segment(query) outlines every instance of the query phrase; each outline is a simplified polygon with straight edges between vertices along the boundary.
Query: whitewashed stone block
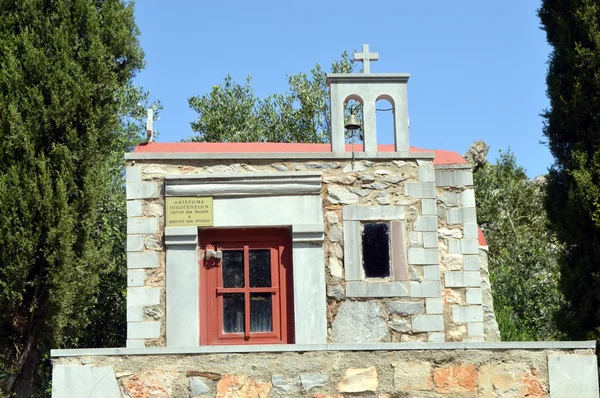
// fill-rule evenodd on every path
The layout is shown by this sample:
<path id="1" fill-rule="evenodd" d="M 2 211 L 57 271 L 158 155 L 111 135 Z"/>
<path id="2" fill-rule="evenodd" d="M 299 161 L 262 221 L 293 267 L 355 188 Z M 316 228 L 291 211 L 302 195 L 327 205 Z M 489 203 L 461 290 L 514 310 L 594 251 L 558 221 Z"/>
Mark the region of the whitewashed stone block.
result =
<path id="1" fill-rule="evenodd" d="M 357 221 L 343 221 L 344 235 L 344 264 L 346 280 L 362 280 L 362 263 L 360 253 L 360 233 L 359 228 L 361 224 Z"/>
<path id="2" fill-rule="evenodd" d="M 127 306 L 127 322 L 140 322 L 144 321 L 144 307 L 140 306 Z"/>
<path id="3" fill-rule="evenodd" d="M 464 208 L 472 207 L 476 207 L 475 194 L 474 190 L 472 189 L 468 189 L 461 192 L 460 195 L 461 206 Z"/>
<path id="4" fill-rule="evenodd" d="M 404 206 L 343 206 L 343 217 L 344 221 L 387 220 L 399 220 L 404 219 Z"/>
<path id="5" fill-rule="evenodd" d="M 159 229 L 158 224 L 158 218 L 128 218 L 127 223 L 127 234 L 150 234 L 157 233 Z"/>
<path id="6" fill-rule="evenodd" d="M 391 297 L 406 297 L 409 293 L 409 289 L 408 282 L 364 282 L 350 281 L 346 283 L 346 297 L 370 297 L 374 298 Z"/>
<path id="7" fill-rule="evenodd" d="M 476 271 L 447 271 L 445 274 L 445 287 L 481 287 L 481 279 L 480 272 Z"/>
<path id="8" fill-rule="evenodd" d="M 422 282 L 410 281 L 410 297 L 441 297 L 441 286 L 440 282 L 436 281 L 426 281 Z"/>
<path id="9" fill-rule="evenodd" d="M 480 267 L 480 260 L 479 255 L 465 255 L 463 258 L 464 266 L 464 270 L 467 271 L 479 271 Z"/>
<path id="10" fill-rule="evenodd" d="M 415 223 L 414 228 L 415 231 L 421 231 L 430 232 L 437 231 L 437 216 L 418 216 Z"/>
<path id="11" fill-rule="evenodd" d="M 147 306 L 156 305 L 160 304 L 160 288 L 148 287 L 127 287 L 127 304 L 133 306 Z"/>
<path id="12" fill-rule="evenodd" d="M 98 398 L 120 398 L 121 396 L 113 367 L 109 366 L 101 367 L 78 365 L 62 365 L 58 364 L 53 366 L 52 375 L 52 398 L 71 398 L 75 397 Z"/>
<path id="13" fill-rule="evenodd" d="M 387 303 L 387 307 L 390 313 L 403 316 L 419 314 L 423 314 L 425 311 L 425 305 L 421 302 L 397 301 L 392 301 Z"/>
<path id="14" fill-rule="evenodd" d="M 464 239 L 462 240 L 461 241 L 461 253 L 464 254 L 478 254 L 479 252 L 479 245 L 478 240 L 474 239 Z"/>
<path id="15" fill-rule="evenodd" d="M 456 240 L 452 239 L 448 241 L 448 253 L 453 254 L 479 254 L 479 246 L 477 240 L 468 239 Z"/>
<path id="16" fill-rule="evenodd" d="M 160 263 L 159 256 L 158 252 L 152 251 L 147 251 L 145 252 L 131 252 L 127 253 L 127 264 L 128 268 L 155 268 L 159 267 Z"/>
<path id="17" fill-rule="evenodd" d="M 447 220 L 448 224 L 477 223 L 476 216 L 476 208 L 454 208 L 448 210 L 447 215 Z"/>
<path id="18" fill-rule="evenodd" d="M 462 249 L 461 240 L 453 239 L 449 239 L 448 242 L 448 253 L 451 254 L 462 254 Z"/>
<path id="19" fill-rule="evenodd" d="M 440 281 L 441 279 L 440 273 L 440 269 L 439 265 L 424 265 L 423 268 L 423 279 L 426 281 Z"/>
<path id="20" fill-rule="evenodd" d="M 416 198 L 430 198 L 434 199 L 436 197 L 436 193 L 435 184 L 431 183 L 416 183 L 408 182 L 404 184 L 405 191 L 405 195 Z"/>
<path id="21" fill-rule="evenodd" d="M 413 317 L 412 326 L 413 332 L 430 332 L 443 331 L 444 327 L 443 315 L 418 315 Z"/>
<path id="22" fill-rule="evenodd" d="M 438 249 L 411 248 L 410 247 L 408 254 L 408 258 L 409 264 L 417 265 L 432 264 L 439 264 L 439 253 Z"/>
<path id="23" fill-rule="evenodd" d="M 127 286 L 130 287 L 137 287 L 144 286 L 145 281 L 147 277 L 146 272 L 145 270 L 141 269 L 128 269 L 127 274 Z"/>
<path id="24" fill-rule="evenodd" d="M 127 339 L 126 342 L 126 348 L 145 348 L 145 340 L 143 339 Z"/>
<path id="25" fill-rule="evenodd" d="M 442 298 L 426 298 L 426 310 L 427 314 L 442 314 L 443 312 L 443 303 Z"/>
<path id="26" fill-rule="evenodd" d="M 140 200 L 130 200 L 128 201 L 127 202 L 127 217 L 142 217 L 143 215 L 142 201 Z"/>
<path id="27" fill-rule="evenodd" d="M 159 186 L 157 182 L 141 182 L 139 183 L 128 183 L 126 186 L 126 196 L 127 200 L 136 199 L 158 198 L 160 195 L 160 191 Z"/>
<path id="28" fill-rule="evenodd" d="M 482 304 L 482 289 L 480 288 L 468 288 L 470 289 L 466 289 L 466 300 L 467 304 Z"/>
<path id="29" fill-rule="evenodd" d="M 459 196 L 457 193 L 451 192 L 443 192 L 438 198 L 438 200 L 442 203 L 447 206 L 452 207 L 458 206 L 459 202 Z"/>
<path id="30" fill-rule="evenodd" d="M 434 199 L 422 199 L 422 214 L 425 215 L 437 215 L 437 211 L 436 200 Z"/>
<path id="31" fill-rule="evenodd" d="M 478 238 L 478 225 L 475 223 L 467 223 L 463 225 L 464 237 L 466 239 L 472 239 L 477 240 Z"/>
<path id="32" fill-rule="evenodd" d="M 138 183 L 142 181 L 141 176 L 141 168 L 138 166 L 128 166 L 126 169 L 126 182 L 127 184 L 132 183 Z"/>
<path id="33" fill-rule="evenodd" d="M 437 232 L 424 232 L 423 235 L 423 244 L 425 248 L 437 248 L 438 246 L 438 236 Z"/>
<path id="34" fill-rule="evenodd" d="M 431 332 L 429 333 L 428 334 L 428 341 L 430 342 L 437 343 L 441 343 L 445 342 L 445 334 L 442 332 Z"/>
<path id="35" fill-rule="evenodd" d="M 144 248 L 144 236 L 142 235 L 128 235 L 127 238 L 127 251 L 129 252 L 133 252 L 142 251 Z"/>
<path id="36" fill-rule="evenodd" d="M 433 167 L 418 167 L 418 181 L 424 183 L 434 183 L 435 181 L 435 173 Z"/>
<path id="37" fill-rule="evenodd" d="M 598 385 L 598 372 L 596 355 L 549 355 L 548 361 L 550 396 L 552 398 L 574 397 L 579 398 L 599 398 Z"/>
<path id="38" fill-rule="evenodd" d="M 483 322 L 483 306 L 452 306 L 452 315 L 454 322 L 459 323 Z"/>
<path id="39" fill-rule="evenodd" d="M 127 327 L 127 339 L 145 339 L 160 338 L 160 322 L 128 322 Z"/>
<path id="40" fill-rule="evenodd" d="M 443 187 L 451 187 L 468 186 L 473 185 L 473 176 L 471 170 L 435 170 L 436 180 L 436 186 Z"/>
<path id="41" fill-rule="evenodd" d="M 467 325 L 468 337 L 485 337 L 484 332 L 484 326 L 483 322 L 478 322 L 474 323 L 468 323 Z"/>

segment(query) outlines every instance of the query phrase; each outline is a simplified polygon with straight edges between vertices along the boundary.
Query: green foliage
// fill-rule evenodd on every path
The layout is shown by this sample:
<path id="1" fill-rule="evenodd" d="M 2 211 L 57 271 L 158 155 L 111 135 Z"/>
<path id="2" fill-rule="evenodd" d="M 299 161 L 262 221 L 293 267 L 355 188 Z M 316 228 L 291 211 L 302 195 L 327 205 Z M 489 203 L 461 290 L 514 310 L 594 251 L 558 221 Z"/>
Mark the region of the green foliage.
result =
<path id="1" fill-rule="evenodd" d="M 329 141 L 330 122 L 330 109 L 328 89 L 326 85 L 326 73 L 318 63 L 308 74 L 304 73 L 288 76 L 288 91 L 283 94 L 272 94 L 263 99 L 256 97 L 249 76 L 244 85 L 237 84 L 228 74 L 222 85 L 215 85 L 210 93 L 202 96 L 195 96 L 188 99 L 190 107 L 198 113 L 198 120 L 191 123 L 192 130 L 199 134 L 192 137 L 191 141 L 216 142 L 302 142 L 320 143 Z M 351 73 L 354 67 L 354 63 L 345 51 L 340 61 L 333 62 L 330 70 L 334 73 Z M 358 103 L 356 113 L 360 114 Z"/>
<path id="2" fill-rule="evenodd" d="M 124 272 L 123 249 L 116 248 L 123 243 L 123 185 L 118 171 L 123 151 L 130 146 L 138 128 L 134 120 L 142 109 L 131 101 L 143 99 L 145 94 L 131 85 L 132 78 L 143 65 L 143 55 L 137 40 L 138 31 L 133 19 L 133 4 L 119 0 L 26 0 L 18 1 L 0 0 L 0 171 L 0 309 L 0 373 L 4 391 L 30 397 L 35 371 L 48 372 L 38 368 L 39 361 L 47 357 L 49 348 L 74 347 L 91 340 L 101 344 L 122 339 L 108 334 L 102 339 L 85 334 L 88 327 L 101 322 L 113 298 L 123 304 L 123 289 L 105 289 Z M 109 323 L 104 331 L 111 332 Z"/>
<path id="3" fill-rule="evenodd" d="M 559 0 L 544 0 L 538 12 L 549 43 L 553 50 L 550 55 L 547 79 L 547 92 L 551 105 L 543 114 L 545 121 L 544 132 L 555 161 L 548 177 L 546 206 L 551 223 L 560 241 L 565 245 L 566 249 L 559 261 L 562 273 L 561 287 L 567 300 L 561 315 L 561 326 L 571 339 L 600 339 L 600 244 L 600 73 L 600 0 L 576 0 L 567 2 Z"/>
<path id="4" fill-rule="evenodd" d="M 540 181 L 532 181 L 528 179 L 523 169 L 517 165 L 514 155 L 510 152 L 501 153 L 496 165 L 486 164 L 476 170 L 474 174 L 474 184 L 476 193 L 478 221 L 486 237 L 489 247 L 489 267 L 496 315 L 503 340 L 553 340 L 562 337 L 556 328 L 555 315 L 564 301 L 559 288 L 560 273 L 556 259 L 562 251 L 553 234 L 547 230 L 547 220 L 544 210 L 544 183 Z"/>

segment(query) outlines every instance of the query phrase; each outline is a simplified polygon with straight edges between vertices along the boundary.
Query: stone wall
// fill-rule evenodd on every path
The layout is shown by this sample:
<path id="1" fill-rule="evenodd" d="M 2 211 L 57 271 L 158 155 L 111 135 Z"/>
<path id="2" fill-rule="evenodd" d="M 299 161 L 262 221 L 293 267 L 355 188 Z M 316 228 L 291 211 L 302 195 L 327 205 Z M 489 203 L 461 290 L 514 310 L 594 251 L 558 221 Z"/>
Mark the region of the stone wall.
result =
<path id="1" fill-rule="evenodd" d="M 317 171 L 322 173 L 322 199 L 325 237 L 323 241 L 324 263 L 326 270 L 328 341 L 336 343 L 400 342 L 420 341 L 425 342 L 499 340 L 491 302 L 484 303 L 484 298 L 489 296 L 489 281 L 483 283 L 479 256 L 472 175 L 468 165 L 451 165 L 444 168 L 435 167 L 430 159 L 385 160 L 299 161 L 254 160 L 245 162 L 221 160 L 198 159 L 194 160 L 149 160 L 130 162 L 127 167 L 128 249 L 128 347 L 166 346 L 165 334 L 166 292 L 165 286 L 164 189 L 166 175 L 246 174 Z M 353 225 L 369 219 L 399 221 L 403 231 L 402 242 L 396 242 L 405 254 L 398 260 L 405 276 L 384 281 L 364 280 L 349 275 L 350 259 L 358 249 L 356 244 L 343 244 L 352 238 Z M 360 217 L 349 218 L 356 213 L 361 213 Z"/>
<path id="2" fill-rule="evenodd" d="M 305 348 L 300 352 L 234 352 L 209 353 L 174 351 L 164 349 L 124 350 L 67 350 L 53 353 L 53 398 L 94 397 L 110 398 L 173 397 L 261 397 L 304 396 L 317 398 L 334 397 L 504 397 L 554 397 L 598 397 L 597 366 L 593 348 L 576 348 L 586 346 L 593 347 L 593 342 L 583 343 L 559 343 L 543 345 L 539 343 L 496 343 L 484 348 L 485 343 L 472 343 L 471 349 L 465 350 L 450 343 L 442 343 L 438 349 L 425 349 L 424 345 L 414 344 L 397 351 L 391 347 L 395 344 L 382 345 L 370 350 L 360 350 L 346 346 L 331 346 L 318 351 Z M 67 353 L 75 356 L 60 356 Z"/>

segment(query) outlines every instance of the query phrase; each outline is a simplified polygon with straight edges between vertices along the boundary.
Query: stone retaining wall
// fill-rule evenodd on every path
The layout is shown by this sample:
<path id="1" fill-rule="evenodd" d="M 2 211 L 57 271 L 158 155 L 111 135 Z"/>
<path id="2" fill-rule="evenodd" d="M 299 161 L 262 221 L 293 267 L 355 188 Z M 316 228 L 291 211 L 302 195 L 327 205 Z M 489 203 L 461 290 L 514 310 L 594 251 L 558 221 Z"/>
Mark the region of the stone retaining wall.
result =
<path id="1" fill-rule="evenodd" d="M 527 343 L 515 344 L 513 349 L 502 349 L 502 343 L 496 345 L 497 349 L 454 349 L 446 342 L 447 349 L 418 349 L 418 344 L 412 344 L 411 349 L 353 350 L 346 346 L 344 350 L 310 350 L 295 352 L 189 353 L 185 355 L 172 355 L 168 351 L 143 354 L 141 350 L 120 351 L 120 355 L 92 355 L 103 350 L 66 350 L 53 354 L 53 398 L 100 397 L 106 398 L 177 397 L 263 397 L 304 396 L 317 398 L 334 397 L 504 397 L 575 397 L 579 398 L 598 397 L 596 357 L 593 349 L 553 348 L 550 342 L 545 349 L 527 349 Z M 74 356 L 56 356 L 61 354 L 78 355 Z"/>

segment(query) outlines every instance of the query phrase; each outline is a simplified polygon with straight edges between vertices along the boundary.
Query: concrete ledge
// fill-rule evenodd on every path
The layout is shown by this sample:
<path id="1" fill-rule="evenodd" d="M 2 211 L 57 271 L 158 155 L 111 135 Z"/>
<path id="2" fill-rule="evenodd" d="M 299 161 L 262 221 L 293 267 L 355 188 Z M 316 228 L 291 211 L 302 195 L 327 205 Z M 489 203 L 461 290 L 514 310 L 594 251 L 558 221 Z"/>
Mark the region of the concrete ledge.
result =
<path id="1" fill-rule="evenodd" d="M 345 73 L 328 73 L 326 76 L 326 82 L 328 86 L 332 82 L 349 82 L 353 83 L 358 82 L 362 83 L 373 82 L 379 83 L 383 81 L 386 82 L 399 82 L 406 83 L 410 77 L 410 73 L 353 73 L 349 74 Z"/>
<path id="2" fill-rule="evenodd" d="M 315 178 L 320 179 L 322 176 L 322 172 L 317 171 L 315 172 L 274 172 L 270 173 L 262 172 L 251 172 L 239 174 L 225 173 L 213 173 L 191 174 L 167 174 L 165 178 L 168 180 L 180 180 L 203 181 L 204 184 L 207 181 L 238 180 L 245 182 L 253 180 L 261 181 L 267 179 L 275 180 L 294 179 L 298 180 L 304 178 Z"/>
<path id="3" fill-rule="evenodd" d="M 289 173 L 270 173 L 224 174 L 185 175 L 186 178 L 171 178 L 174 176 L 167 176 L 165 190 L 166 196 L 184 196 L 188 195 L 197 196 L 225 197 L 232 196 L 238 197 L 253 196 L 303 195 L 319 195 L 321 190 L 321 173 L 300 173 L 296 175 Z"/>
<path id="4" fill-rule="evenodd" d="M 294 160 L 292 159 L 305 160 L 314 160 L 337 159 L 341 160 L 364 159 L 408 160 L 425 159 L 433 159 L 435 155 L 434 152 L 413 152 L 403 151 L 401 152 L 325 152 L 301 153 L 273 153 L 265 152 L 233 153 L 183 152 L 179 153 L 169 152 L 145 153 L 129 153 L 125 154 L 125 160 L 172 160 L 195 159 L 216 159 L 225 160 L 246 159 Z"/>
<path id="5" fill-rule="evenodd" d="M 343 221 L 358 221 L 381 220 L 389 221 L 394 220 L 400 220 L 404 219 L 404 206 L 343 206 Z"/>
<path id="6" fill-rule="evenodd" d="M 346 281 L 346 297 L 367 297 L 374 298 L 397 297 L 404 297 L 409 296 L 409 282 L 401 281 L 386 282 L 372 281 L 367 281 L 363 282 L 357 281 Z"/>
<path id="7" fill-rule="evenodd" d="M 469 164 L 437 164 L 433 166 L 435 170 L 440 170 L 447 169 L 445 170 L 458 169 L 472 169 L 472 166 Z"/>
<path id="8" fill-rule="evenodd" d="M 324 239 L 324 229 L 323 224 L 295 224 L 292 228 L 292 242 L 322 242 Z"/>
<path id="9" fill-rule="evenodd" d="M 589 349 L 595 350 L 596 341 L 584 341 L 566 342 L 561 341 L 551 342 L 547 341 L 539 342 L 457 342 L 431 343 L 388 343 L 366 344 L 313 344 L 269 345 L 225 346 L 177 347 L 118 348 L 70 349 L 57 349 L 51 350 L 51 357 L 105 356 L 110 355 L 120 356 L 137 355 L 169 355 L 192 354 L 237 353 L 268 352 L 300 352 L 323 351 L 394 351 L 417 350 L 429 351 L 434 350 L 541 350 L 551 349 L 564 350 Z"/>

